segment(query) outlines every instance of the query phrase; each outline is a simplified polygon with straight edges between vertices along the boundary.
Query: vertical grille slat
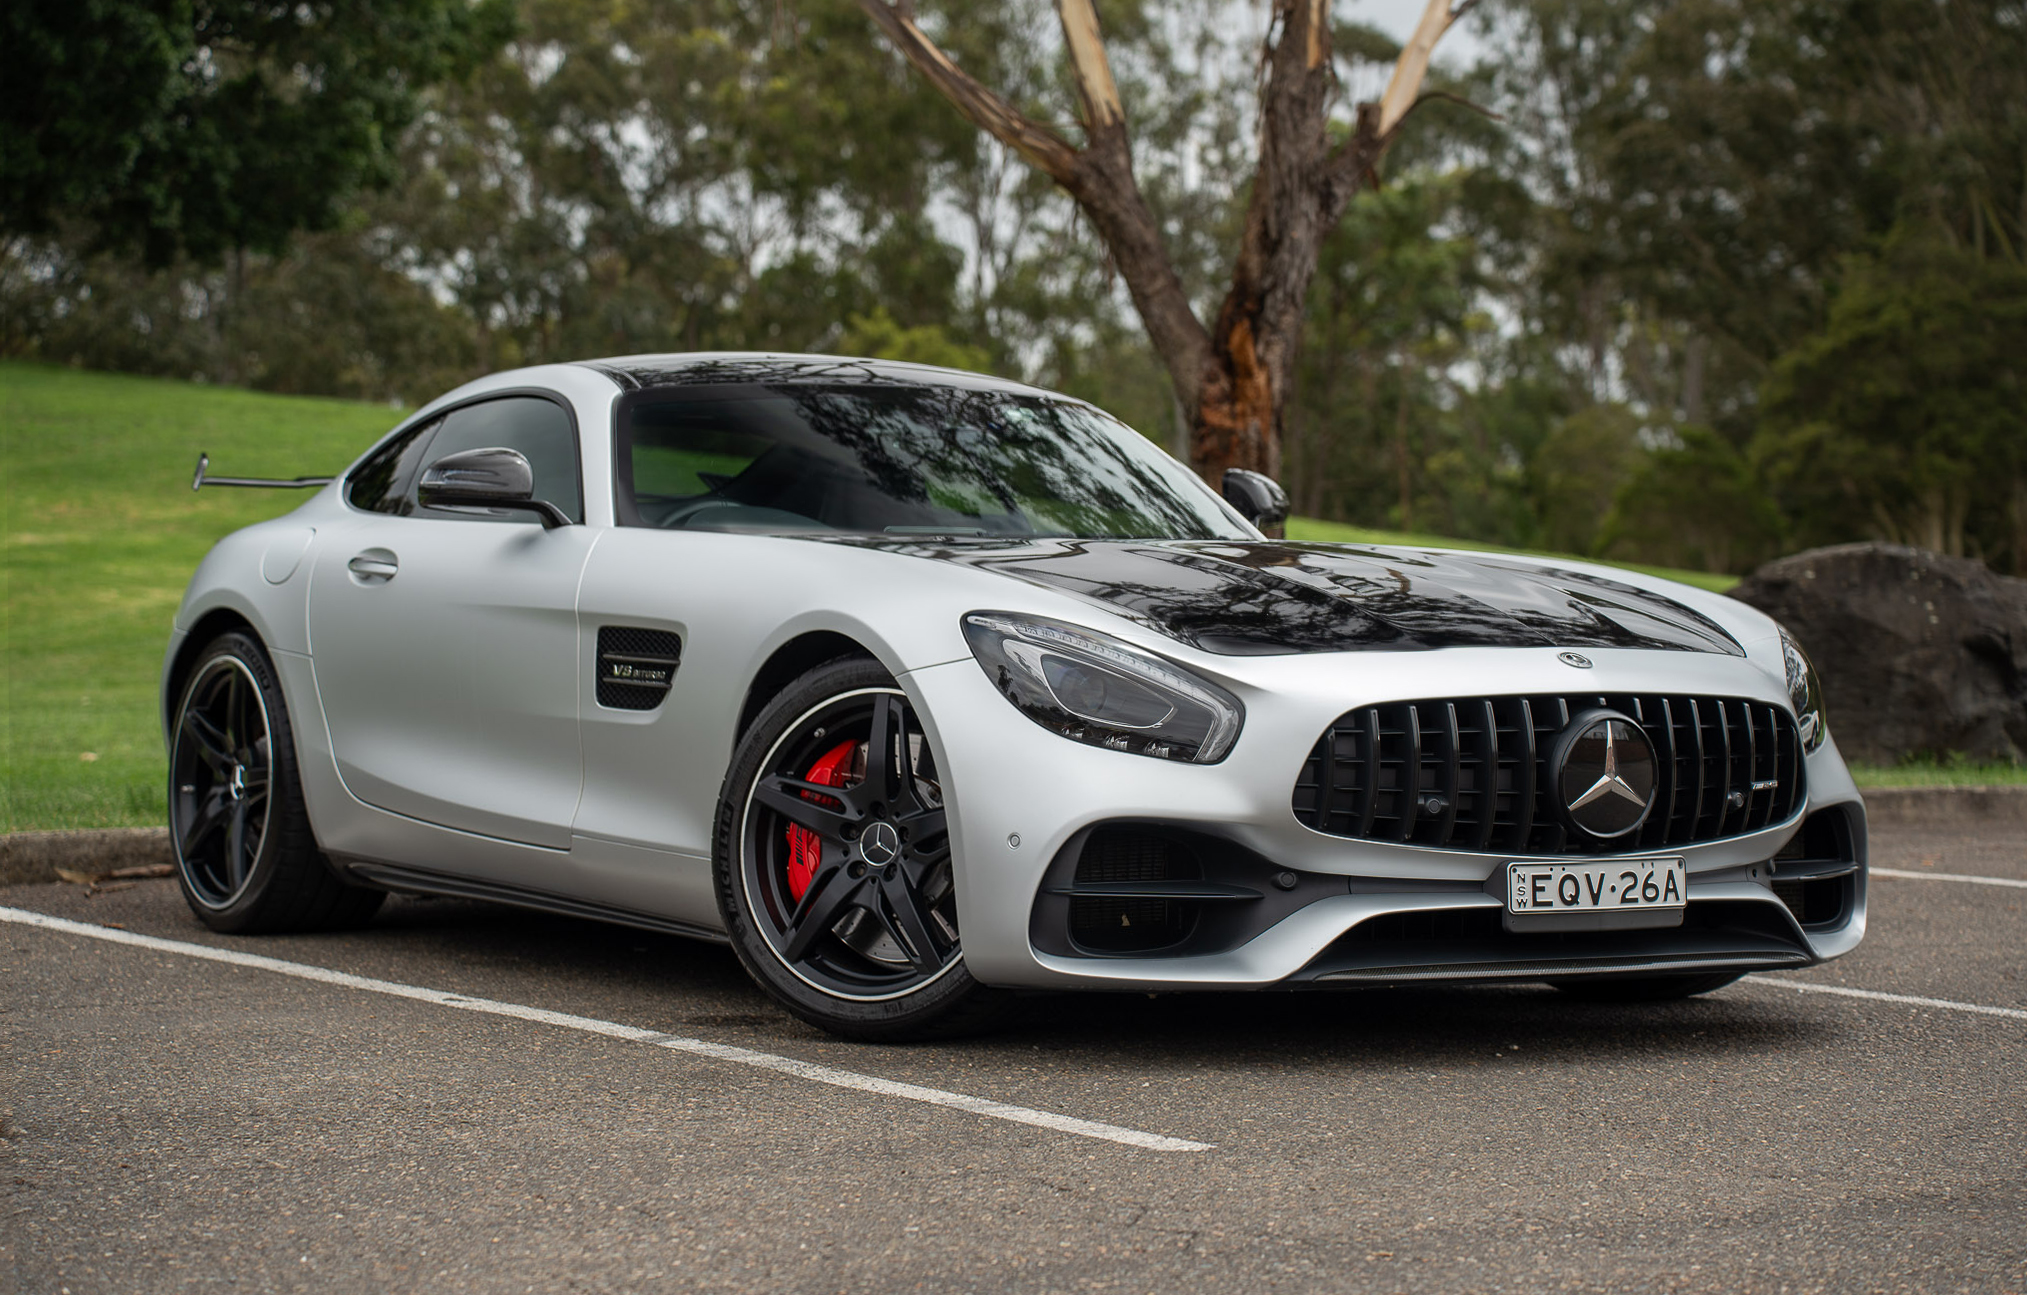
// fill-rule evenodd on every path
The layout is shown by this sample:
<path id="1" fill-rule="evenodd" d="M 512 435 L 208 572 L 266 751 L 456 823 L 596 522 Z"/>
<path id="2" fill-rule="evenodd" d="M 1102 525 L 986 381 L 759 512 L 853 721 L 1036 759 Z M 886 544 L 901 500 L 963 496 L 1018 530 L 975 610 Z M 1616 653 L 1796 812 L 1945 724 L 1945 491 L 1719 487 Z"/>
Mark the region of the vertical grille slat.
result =
<path id="1" fill-rule="evenodd" d="M 1402 774 L 1399 840 L 1406 842 L 1412 839 L 1420 807 L 1422 747 L 1419 707 L 1411 703 L 1402 708 L 1404 712 L 1405 753 Z"/>
<path id="2" fill-rule="evenodd" d="M 1483 851 L 1491 838 L 1497 814 L 1499 791 L 1499 762 L 1498 723 L 1494 705 L 1490 698 L 1478 702 L 1480 728 L 1478 749 L 1475 754 L 1477 762 L 1477 785 L 1475 791 L 1474 808 L 1477 815 L 1476 826 L 1468 846 L 1474 852 Z"/>
<path id="3" fill-rule="evenodd" d="M 1731 720 L 1731 704 L 1719 701 L 1716 712 L 1725 717 L 1725 812 L 1717 824 L 1717 832 L 1728 836 L 1745 830 L 1745 804 L 1734 810 L 1730 800 L 1742 784 L 1746 790 L 1751 790 L 1751 765 L 1742 770 L 1738 765 L 1745 756 L 1739 752 L 1739 726 Z M 1739 713 L 1745 713 L 1745 702 L 1739 703 Z M 1751 738 L 1751 730 L 1747 730 L 1747 738 Z M 1737 821 L 1733 821 L 1733 813 L 1737 813 Z"/>
<path id="4" fill-rule="evenodd" d="M 1800 775 L 1801 766 L 1800 739 L 1798 732 L 1792 724 L 1778 724 L 1777 748 L 1779 761 L 1776 774 L 1787 796 L 1780 814 L 1784 820 L 1800 810 L 1804 779 Z"/>
<path id="5" fill-rule="evenodd" d="M 1672 829 L 1679 790 L 1679 778 L 1672 775 L 1677 765 L 1677 748 L 1674 725 L 1673 708 L 1667 697 L 1657 699 L 1660 708 L 1657 743 L 1657 754 L 1661 767 L 1670 771 L 1664 795 L 1657 796 L 1657 809 L 1660 813 L 1660 825 L 1656 840 L 1665 839 L 1666 833 Z M 1650 735 L 1654 735 L 1654 728 L 1649 728 Z"/>
<path id="6" fill-rule="evenodd" d="M 1336 783 L 1336 748 L 1339 730 L 1334 725 L 1318 745 L 1312 760 L 1305 765 L 1305 773 L 1314 779 L 1311 789 L 1314 806 L 1327 830 L 1330 816 L 1336 810 L 1329 793 Z M 1298 783 L 1297 804 L 1301 802 L 1302 784 Z M 1309 765 L 1314 765 L 1314 772 L 1310 773 Z"/>
<path id="7" fill-rule="evenodd" d="M 1771 810 L 1773 799 L 1772 793 L 1759 791 L 1753 786 L 1767 777 L 1762 762 L 1761 719 L 1764 707 L 1748 703 L 1746 709 L 1748 744 L 1748 799 L 1746 808 L 1745 829 L 1750 830 L 1765 826 L 1768 819 L 1761 811 L 1762 805 Z"/>
<path id="8" fill-rule="evenodd" d="M 1360 736 L 1363 744 L 1360 753 L 1363 765 L 1362 776 L 1357 804 L 1358 828 L 1355 835 L 1362 838 L 1371 835 L 1375 819 L 1378 795 L 1378 764 L 1380 740 L 1379 716 L 1376 709 L 1369 708 L 1358 714 Z"/>
<path id="9" fill-rule="evenodd" d="M 1689 703 L 1690 728 L 1694 738 L 1696 782 L 1691 804 L 1691 813 L 1688 834 L 1692 840 L 1699 838 L 1706 793 L 1706 748 L 1704 738 L 1703 709 L 1694 698 Z"/>
<path id="10" fill-rule="evenodd" d="M 1455 703 L 1444 702 L 1438 706 L 1442 723 L 1437 729 L 1438 753 L 1436 794 L 1442 798 L 1443 806 L 1438 815 L 1434 830 L 1435 844 L 1449 846 L 1456 823 L 1461 792 L 1461 735 Z"/>
<path id="11" fill-rule="evenodd" d="M 1521 744 L 1518 766 L 1515 771 L 1515 795 L 1517 826 L 1512 838 L 1523 844 L 1532 836 L 1539 771 L 1539 756 L 1531 704 L 1528 699 L 1522 697 L 1519 701 L 1518 727 Z"/>
<path id="12" fill-rule="evenodd" d="M 1298 822 L 1332 835 L 1512 856 L 1607 853 L 1678 847 L 1762 830 L 1792 818 L 1805 802 L 1804 767 L 1795 722 L 1782 707 L 1740 698 L 1577 694 L 1436 699 L 1365 706 L 1341 716 L 1321 737 L 1297 777 L 1291 803 Z M 1650 816 L 1635 835 L 1599 842 L 1564 826 L 1551 769 L 1553 738 L 1565 729 L 1573 715 L 1601 704 L 1630 716 L 1644 728 L 1654 749 L 1658 785 Z M 1772 780 L 1777 786 L 1755 792 L 1752 784 Z"/>

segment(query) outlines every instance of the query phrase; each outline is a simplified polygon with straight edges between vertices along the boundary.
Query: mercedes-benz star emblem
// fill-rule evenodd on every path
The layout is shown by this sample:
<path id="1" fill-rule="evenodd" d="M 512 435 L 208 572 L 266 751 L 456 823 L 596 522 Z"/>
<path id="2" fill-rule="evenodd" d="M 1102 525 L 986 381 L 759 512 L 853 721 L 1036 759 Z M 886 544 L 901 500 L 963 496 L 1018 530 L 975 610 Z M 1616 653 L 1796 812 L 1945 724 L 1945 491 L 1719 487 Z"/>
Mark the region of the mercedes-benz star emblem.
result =
<path id="1" fill-rule="evenodd" d="M 1586 669 L 1592 668 L 1593 663 L 1590 659 L 1582 654 L 1572 651 L 1563 651 L 1558 654 L 1558 659 L 1565 664 L 1575 668 Z"/>
<path id="2" fill-rule="evenodd" d="M 1557 784 L 1569 823 L 1593 837 L 1607 840 L 1634 831 L 1645 821 L 1656 795 L 1658 770 L 1652 745 L 1638 723 L 1614 711 L 1595 710 L 1579 715 L 1559 737 L 1556 754 Z"/>
<path id="3" fill-rule="evenodd" d="M 897 830 L 890 822 L 878 821 L 867 828 L 862 839 L 861 852 L 867 863 L 877 867 L 883 866 L 893 861 L 900 853 L 900 842 Z"/>

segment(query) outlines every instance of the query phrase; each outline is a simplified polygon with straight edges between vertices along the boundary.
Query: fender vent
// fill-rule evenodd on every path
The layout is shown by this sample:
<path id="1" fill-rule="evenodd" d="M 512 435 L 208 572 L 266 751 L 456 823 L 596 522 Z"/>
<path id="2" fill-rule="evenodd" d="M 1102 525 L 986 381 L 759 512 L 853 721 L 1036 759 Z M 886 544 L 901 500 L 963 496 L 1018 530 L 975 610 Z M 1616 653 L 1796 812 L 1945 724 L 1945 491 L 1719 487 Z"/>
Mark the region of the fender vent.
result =
<path id="1" fill-rule="evenodd" d="M 680 661 L 681 639 L 673 632 L 608 625 L 599 629 L 596 674 L 596 699 L 599 705 L 610 708 L 643 711 L 656 709 L 670 690 Z"/>

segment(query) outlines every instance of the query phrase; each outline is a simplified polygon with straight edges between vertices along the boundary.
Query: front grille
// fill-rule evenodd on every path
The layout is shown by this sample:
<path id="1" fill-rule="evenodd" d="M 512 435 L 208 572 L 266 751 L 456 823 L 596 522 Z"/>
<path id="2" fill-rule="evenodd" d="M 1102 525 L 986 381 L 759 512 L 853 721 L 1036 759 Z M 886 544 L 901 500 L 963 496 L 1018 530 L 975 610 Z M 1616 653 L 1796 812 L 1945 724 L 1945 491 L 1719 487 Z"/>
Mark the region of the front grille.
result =
<path id="1" fill-rule="evenodd" d="M 681 639 L 673 632 L 623 626 L 602 626 L 598 633 L 598 658 L 595 677 L 596 701 L 603 707 L 641 711 L 657 709 L 671 689 L 673 678 L 680 663 Z"/>
<path id="2" fill-rule="evenodd" d="M 1442 699 L 1382 704 L 1347 712 L 1325 732 L 1305 762 L 1293 793 L 1293 810 L 1303 825 L 1338 836 L 1505 855 L 1587 854 L 1675 847 L 1741 835 L 1787 820 L 1803 805 L 1805 785 L 1796 725 L 1789 713 L 1772 704 L 1735 698 L 1583 694 Z M 1554 742 L 1575 714 L 1596 707 L 1614 709 L 1638 721 L 1655 749 L 1658 777 L 1653 809 L 1637 833 L 1597 841 L 1566 826 L 1557 803 L 1552 757 Z"/>

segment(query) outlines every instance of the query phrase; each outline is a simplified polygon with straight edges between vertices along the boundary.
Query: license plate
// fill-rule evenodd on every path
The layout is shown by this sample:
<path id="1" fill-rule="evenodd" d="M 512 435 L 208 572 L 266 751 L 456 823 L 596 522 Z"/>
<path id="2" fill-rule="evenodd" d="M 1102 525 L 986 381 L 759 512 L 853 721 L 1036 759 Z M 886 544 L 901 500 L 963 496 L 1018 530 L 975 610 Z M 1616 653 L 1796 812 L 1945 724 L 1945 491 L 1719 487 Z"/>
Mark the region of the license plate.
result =
<path id="1" fill-rule="evenodd" d="M 1686 905 L 1686 870 L 1682 858 L 1642 858 L 1593 863 L 1544 864 L 1516 862 L 1508 863 L 1507 913 L 1518 916 L 1603 913 L 1682 908 Z"/>

